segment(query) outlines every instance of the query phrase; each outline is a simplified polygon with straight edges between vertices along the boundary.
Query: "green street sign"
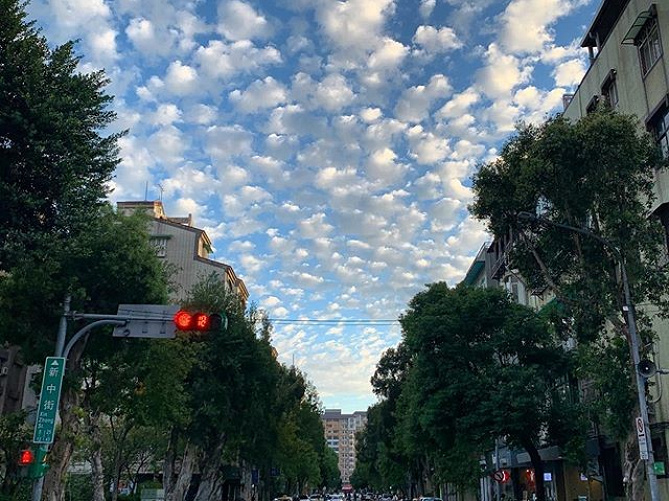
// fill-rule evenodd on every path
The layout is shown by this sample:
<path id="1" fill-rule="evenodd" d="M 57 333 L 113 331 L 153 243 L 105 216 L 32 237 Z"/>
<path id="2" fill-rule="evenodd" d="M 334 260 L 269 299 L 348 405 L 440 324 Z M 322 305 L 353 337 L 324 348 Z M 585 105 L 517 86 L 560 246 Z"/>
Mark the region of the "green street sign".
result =
<path id="1" fill-rule="evenodd" d="M 65 367 L 65 358 L 61 357 L 47 357 L 44 366 L 43 380 L 37 412 L 33 439 L 33 443 L 40 444 L 49 444 L 53 443 L 54 439 L 56 420 L 59 404 L 63 378 Z"/>

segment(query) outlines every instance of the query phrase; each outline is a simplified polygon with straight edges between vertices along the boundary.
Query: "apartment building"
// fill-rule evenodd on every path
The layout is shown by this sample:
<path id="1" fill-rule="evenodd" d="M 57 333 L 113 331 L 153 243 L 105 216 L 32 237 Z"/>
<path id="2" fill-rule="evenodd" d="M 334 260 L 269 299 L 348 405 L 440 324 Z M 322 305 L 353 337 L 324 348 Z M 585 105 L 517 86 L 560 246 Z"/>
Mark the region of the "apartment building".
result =
<path id="1" fill-rule="evenodd" d="M 232 267 L 226 264 L 210 259 L 212 248 L 211 240 L 205 231 L 193 226 L 192 216 L 170 217 L 166 215 L 162 201 L 127 201 L 116 204 L 120 213 L 129 214 L 139 211 L 148 213 L 152 218 L 149 230 L 151 241 L 155 247 L 157 256 L 174 265 L 177 273 L 172 278 L 175 289 L 172 293 L 172 299 L 178 301 L 184 298 L 192 287 L 204 276 L 214 273 L 218 274 L 225 282 L 227 290 L 237 294 L 246 303 L 249 294 L 243 280 L 237 277 Z"/>
<path id="2" fill-rule="evenodd" d="M 350 478 L 355 468 L 356 460 L 356 433 L 364 428 L 367 423 L 367 415 L 366 411 L 356 411 L 351 414 L 343 414 L 341 409 L 326 409 L 322 417 L 326 442 L 328 446 L 336 452 L 338 456 L 338 463 L 342 484 L 346 484 L 350 482 Z"/>
<path id="3" fill-rule="evenodd" d="M 669 49 L 669 2 L 654 3 L 643 0 L 603 0 L 581 43 L 589 55 L 590 65 L 576 92 L 565 96 L 564 116 L 575 121 L 593 111 L 602 102 L 623 113 L 637 115 L 640 126 L 653 134 L 665 154 L 669 156 L 669 72 L 665 55 Z M 589 461 L 586 471 L 580 472 L 562 462 L 559 452 L 548 448 L 540 452 L 546 466 L 548 495 L 554 495 L 558 499 L 576 499 L 588 495 L 587 499 L 623 499 L 622 446 L 611 441 L 594 425 L 587 446 Z M 514 241 L 514 235 L 509 233 L 483 246 L 464 279 L 465 284 L 476 286 L 501 286 L 507 289 L 518 303 L 539 309 L 553 298 L 544 291 L 529 290 L 520 276 L 508 267 L 507 253 Z M 651 422 L 652 442 L 662 499 L 669 499 L 667 444 L 669 425 L 669 405 L 666 398 L 662 398 L 662 390 L 669 382 L 658 376 L 651 383 Z M 655 199 L 652 213 L 662 221 L 669 236 L 669 173 L 657 171 L 655 182 Z M 525 453 L 508 449 L 503 443 L 497 451 L 488 455 L 486 461 L 499 464 L 517 476 L 522 475 L 526 462 Z M 654 346 L 655 360 L 659 367 L 669 367 L 669 324 L 657 318 L 653 326 L 658 339 Z M 496 488 L 485 478 L 481 484 L 481 499 L 487 501 Z M 588 391 L 585 382 L 579 382 L 581 394 L 587 397 Z"/>
<path id="4" fill-rule="evenodd" d="M 639 126 L 652 134 L 665 155 L 669 157 L 669 1 L 651 2 L 647 0 L 604 0 L 580 45 L 589 52 L 590 65 L 576 92 L 568 98 L 564 116 L 575 121 L 589 113 L 602 101 L 616 110 L 639 118 Z M 668 458 L 669 403 L 662 390 L 669 382 L 663 374 L 651 379 L 649 407 L 652 443 L 660 492 L 663 499 L 669 499 L 669 467 Z M 658 217 L 669 234 L 669 171 L 656 171 L 654 188 L 655 194 L 651 217 Z M 655 363 L 660 367 L 669 367 L 669 323 L 658 318 L 654 322 L 655 342 L 653 347 Z M 637 305 L 640 310 L 649 305 Z"/>

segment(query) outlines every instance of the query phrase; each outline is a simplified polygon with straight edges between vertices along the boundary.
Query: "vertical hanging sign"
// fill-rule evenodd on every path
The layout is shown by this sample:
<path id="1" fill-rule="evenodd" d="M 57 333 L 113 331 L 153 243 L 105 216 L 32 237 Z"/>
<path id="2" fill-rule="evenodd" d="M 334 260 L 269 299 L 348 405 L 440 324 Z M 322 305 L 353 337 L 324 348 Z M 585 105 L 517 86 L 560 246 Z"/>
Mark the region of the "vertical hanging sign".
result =
<path id="1" fill-rule="evenodd" d="M 62 387 L 62 383 L 65 367 L 65 358 L 61 357 L 47 357 L 45 362 L 44 369 L 42 386 L 40 394 L 40 399 L 37 411 L 33 439 L 33 443 L 40 444 L 51 444 L 54 440 L 56 421 Z"/>
<path id="2" fill-rule="evenodd" d="M 645 460 L 649 460 L 648 443 L 647 436 L 645 426 L 642 417 L 637 417 L 635 421 L 636 423 L 636 427 L 638 440 L 640 455 L 640 459 Z"/>

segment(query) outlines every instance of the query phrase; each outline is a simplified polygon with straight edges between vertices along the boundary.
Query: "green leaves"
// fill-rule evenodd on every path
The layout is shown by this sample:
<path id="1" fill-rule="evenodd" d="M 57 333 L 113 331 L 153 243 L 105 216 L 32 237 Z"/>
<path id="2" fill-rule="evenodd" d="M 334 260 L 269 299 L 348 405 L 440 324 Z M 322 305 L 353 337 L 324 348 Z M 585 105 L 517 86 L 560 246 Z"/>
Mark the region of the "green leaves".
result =
<path id="1" fill-rule="evenodd" d="M 478 461 L 497 437 L 507 437 L 508 443 L 518 445 L 528 440 L 537 447 L 544 442 L 571 447 L 576 458 L 583 443 L 584 429 L 579 418 L 582 412 L 577 402 L 571 398 L 570 371 L 573 367 L 571 354 L 563 350 L 554 328 L 547 320 L 530 309 L 513 302 L 504 290 L 464 287 L 449 288 L 445 283 L 435 283 L 413 297 L 406 312 L 400 319 L 404 337 L 400 345 L 383 355 L 372 381 L 376 392 L 385 399 L 369 409 L 367 428 L 360 440 L 358 482 L 365 480 L 371 485 L 406 485 L 407 478 L 396 478 L 396 471 L 411 472 L 415 481 L 425 475 L 436 481 L 471 487 L 480 472 Z"/>
<path id="2" fill-rule="evenodd" d="M 22 4 L 14 0 L 0 0 L 0 9 L 4 17 L 0 28 L 0 197 L 3 201 L 3 210 L 0 216 L 0 268 L 6 270 L 23 257 L 24 253 L 37 251 L 54 239 L 65 239 L 86 230 L 86 226 L 95 216 L 96 209 L 107 192 L 106 184 L 119 160 L 117 142 L 119 135 L 102 136 L 102 130 L 115 119 L 114 113 L 106 109 L 112 98 L 103 92 L 107 80 L 102 71 L 84 75 L 77 73 L 78 58 L 74 54 L 74 44 L 69 42 L 52 50 L 32 24 L 26 22 Z"/>
<path id="3" fill-rule="evenodd" d="M 658 218 L 650 213 L 656 206 L 654 183 L 657 171 L 668 166 L 652 138 L 641 131 L 637 118 L 602 109 L 573 123 L 561 117 L 554 118 L 539 127 L 522 125 L 504 148 L 498 160 L 481 166 L 472 186 L 477 198 L 470 208 L 475 216 L 485 221 L 496 237 L 513 234 L 514 244 L 508 255 L 510 268 L 517 270 L 531 289 L 546 291 L 546 298 L 555 297 L 560 308 L 551 310 L 551 320 L 562 338 L 575 338 L 579 345 L 578 373 L 582 380 L 591 383 L 601 397 L 588 403 L 593 417 L 599 416 L 610 433 L 621 437 L 628 426 L 634 404 L 630 395 L 631 379 L 625 368 L 630 367 L 629 352 L 618 345 L 626 346 L 626 324 L 622 313 L 623 295 L 615 251 L 594 238 L 549 225 L 520 224 L 517 217 L 520 211 L 541 212 L 541 216 L 555 223 L 586 228 L 615 247 L 624 258 L 630 282 L 632 299 L 635 304 L 654 304 L 658 316 L 667 317 L 669 313 L 666 291 L 669 286 L 669 270 L 666 266 L 666 236 Z M 644 346 L 653 340 L 652 317 L 640 311 L 637 319 Z"/>

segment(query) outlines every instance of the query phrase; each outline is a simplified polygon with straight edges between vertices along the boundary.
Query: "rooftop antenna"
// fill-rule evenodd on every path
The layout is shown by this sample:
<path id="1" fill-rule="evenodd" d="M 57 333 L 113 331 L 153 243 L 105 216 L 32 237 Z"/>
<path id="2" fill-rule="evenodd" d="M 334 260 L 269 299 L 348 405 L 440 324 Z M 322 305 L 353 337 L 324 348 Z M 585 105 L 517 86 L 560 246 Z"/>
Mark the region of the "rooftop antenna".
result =
<path id="1" fill-rule="evenodd" d="M 155 185 L 159 188 L 160 194 L 159 200 L 162 202 L 163 198 L 163 194 L 164 190 L 163 186 L 159 183 Z"/>

